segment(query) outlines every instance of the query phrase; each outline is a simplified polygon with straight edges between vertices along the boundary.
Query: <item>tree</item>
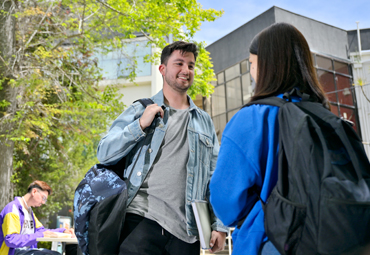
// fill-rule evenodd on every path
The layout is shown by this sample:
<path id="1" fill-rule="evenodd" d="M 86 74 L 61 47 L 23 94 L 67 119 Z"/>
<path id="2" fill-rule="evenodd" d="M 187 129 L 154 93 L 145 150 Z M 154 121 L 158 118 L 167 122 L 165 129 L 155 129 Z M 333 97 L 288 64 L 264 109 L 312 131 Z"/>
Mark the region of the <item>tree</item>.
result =
<path id="1" fill-rule="evenodd" d="M 0 42 L 2 60 L 1 69 L 2 93 L 1 104 L 0 157 L 8 153 L 0 167 L 0 179 L 6 199 L 0 201 L 0 208 L 12 197 L 12 187 L 9 177 L 11 172 L 15 188 L 14 193 L 19 195 L 24 193 L 27 184 L 36 178 L 50 183 L 56 195 L 50 198 L 49 206 L 42 209 L 42 213 L 47 214 L 60 208 L 66 201 L 70 203 L 76 184 L 88 167 L 96 163 L 95 152 L 96 145 L 109 124 L 125 107 L 119 103 L 116 87 L 108 86 L 103 89 L 98 86 L 102 76 L 95 54 L 123 48 L 128 39 L 134 39 L 139 32 L 146 37 L 150 47 L 162 48 L 167 43 L 166 38 L 170 35 L 176 40 L 190 41 L 203 21 L 212 21 L 223 13 L 212 9 L 203 10 L 197 0 L 89 0 L 77 1 L 29 0 L 17 1 L 5 0 L 2 5 L 1 20 L 13 25 L 1 26 L 8 39 Z M 200 42 L 200 52 L 197 62 L 196 79 L 190 93 L 191 97 L 200 94 L 208 96 L 214 89 L 210 83 L 214 76 L 208 54 Z M 158 62 L 159 53 L 146 57 L 146 61 Z M 131 68 L 130 79 L 135 80 L 135 68 Z M 16 38 L 12 44 L 11 37 Z M 137 62 L 133 58 L 133 66 Z"/>
<path id="2" fill-rule="evenodd" d="M 10 15 L 5 14 L 14 12 L 14 1 L 6 1 L 2 3 L 2 8 L 3 12 L 0 13 L 0 38 L 0 86 L 0 145 L 0 167 L 1 171 L 0 178 L 0 193 L 2 194 L 0 198 L 0 204 L 1 208 L 7 203 L 12 196 L 12 186 L 10 182 L 12 171 L 13 156 L 14 142 L 5 135 L 13 130 L 15 124 L 11 120 L 15 112 L 15 100 L 16 88 L 13 87 L 10 81 L 12 79 L 13 73 L 12 69 L 10 66 L 12 62 L 13 58 L 15 42 L 14 32 L 15 24 L 15 19 Z"/>

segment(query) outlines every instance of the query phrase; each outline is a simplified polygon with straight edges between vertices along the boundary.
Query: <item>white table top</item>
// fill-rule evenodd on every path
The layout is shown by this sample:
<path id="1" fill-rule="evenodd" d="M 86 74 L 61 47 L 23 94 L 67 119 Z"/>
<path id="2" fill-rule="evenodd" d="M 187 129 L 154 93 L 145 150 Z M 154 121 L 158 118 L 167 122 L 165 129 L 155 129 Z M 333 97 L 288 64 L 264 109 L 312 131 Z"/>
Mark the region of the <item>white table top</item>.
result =
<path id="1" fill-rule="evenodd" d="M 45 237 L 41 237 L 36 239 L 37 241 L 54 242 L 58 242 L 73 243 L 77 244 L 78 243 L 77 238 L 57 238 Z"/>

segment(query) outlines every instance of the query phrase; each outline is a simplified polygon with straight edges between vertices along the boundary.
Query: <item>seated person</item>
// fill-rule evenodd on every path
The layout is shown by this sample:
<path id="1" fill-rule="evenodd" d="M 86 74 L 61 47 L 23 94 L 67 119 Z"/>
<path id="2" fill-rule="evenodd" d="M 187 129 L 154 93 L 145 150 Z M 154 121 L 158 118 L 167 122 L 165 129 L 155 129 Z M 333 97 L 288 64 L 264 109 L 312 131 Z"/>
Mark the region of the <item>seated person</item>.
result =
<path id="1" fill-rule="evenodd" d="M 0 214 L 0 246 L 0 255 L 10 255 L 53 254 L 60 254 L 60 253 L 43 249 L 37 249 L 37 243 L 36 239 L 42 237 L 51 237 L 57 235 L 53 232 L 69 233 L 74 237 L 74 233 L 73 229 L 69 229 L 61 228 L 49 230 L 44 228 L 43 226 L 33 213 L 31 207 L 38 207 L 46 203 L 48 196 L 53 192 L 49 185 L 42 181 L 34 181 L 29 186 L 26 194 L 21 197 L 15 197 L 14 201 L 7 204 Z"/>

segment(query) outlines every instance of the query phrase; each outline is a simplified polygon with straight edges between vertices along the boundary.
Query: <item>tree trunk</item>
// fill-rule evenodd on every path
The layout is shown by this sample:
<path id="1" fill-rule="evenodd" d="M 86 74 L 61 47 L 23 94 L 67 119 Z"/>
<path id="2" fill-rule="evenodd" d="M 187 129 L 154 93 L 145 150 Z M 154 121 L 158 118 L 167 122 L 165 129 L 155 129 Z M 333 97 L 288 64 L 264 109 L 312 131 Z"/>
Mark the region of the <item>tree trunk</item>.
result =
<path id="1" fill-rule="evenodd" d="M 12 61 L 14 61 L 15 37 L 15 19 L 12 15 L 16 6 L 14 0 L 0 0 L 1 7 L 0 18 L 0 55 L 2 59 L 0 59 L 0 79 L 4 81 L 1 86 L 4 87 L 0 91 L 0 102 L 4 100 L 11 103 L 6 107 L 0 107 L 0 211 L 13 197 L 13 186 L 11 182 L 11 178 L 13 170 L 13 158 L 14 142 L 3 136 L 10 133 L 14 127 L 14 123 L 10 122 L 11 119 L 14 115 L 16 104 L 16 89 L 9 84 L 9 79 L 14 78 L 12 74 Z"/>

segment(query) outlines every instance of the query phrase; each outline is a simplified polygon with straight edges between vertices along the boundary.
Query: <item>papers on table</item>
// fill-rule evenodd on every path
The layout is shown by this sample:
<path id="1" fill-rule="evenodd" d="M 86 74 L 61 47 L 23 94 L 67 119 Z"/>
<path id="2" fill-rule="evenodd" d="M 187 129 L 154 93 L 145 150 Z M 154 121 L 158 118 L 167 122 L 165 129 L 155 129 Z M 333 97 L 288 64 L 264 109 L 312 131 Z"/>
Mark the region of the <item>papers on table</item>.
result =
<path id="1" fill-rule="evenodd" d="M 44 237 L 51 238 L 70 238 L 73 236 L 69 233 L 65 233 L 55 232 L 50 233 L 52 234 L 48 233 L 44 233 Z"/>

